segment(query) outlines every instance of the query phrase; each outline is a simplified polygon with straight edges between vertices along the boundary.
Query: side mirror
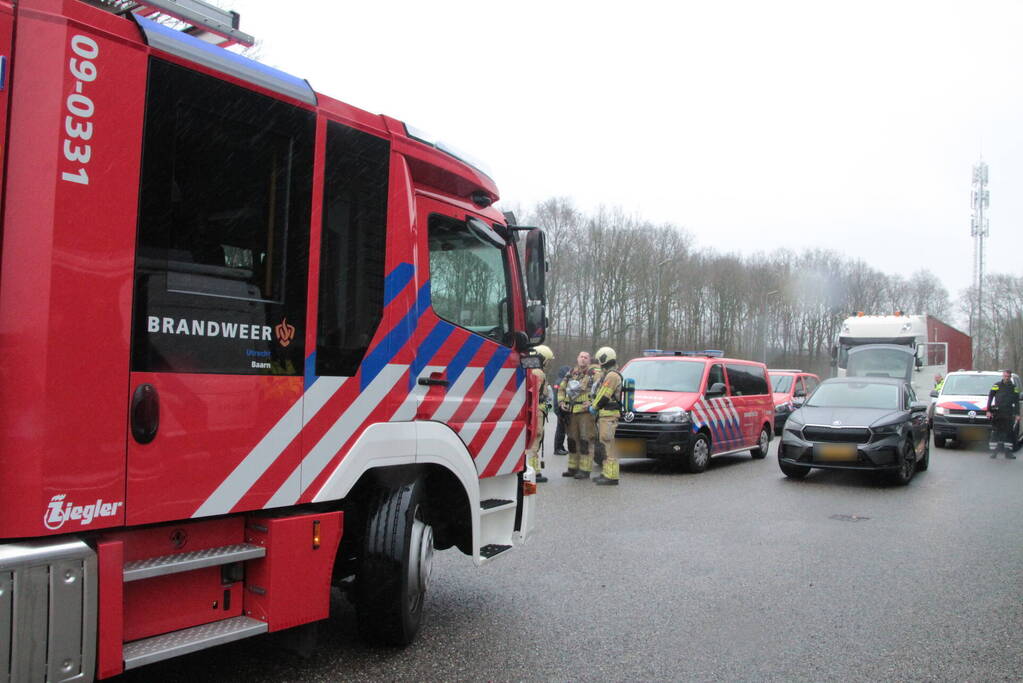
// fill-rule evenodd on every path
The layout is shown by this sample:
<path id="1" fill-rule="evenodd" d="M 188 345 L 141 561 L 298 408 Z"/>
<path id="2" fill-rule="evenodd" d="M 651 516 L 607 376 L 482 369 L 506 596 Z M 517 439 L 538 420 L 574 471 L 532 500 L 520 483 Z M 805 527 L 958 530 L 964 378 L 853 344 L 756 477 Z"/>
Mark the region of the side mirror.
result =
<path id="1" fill-rule="evenodd" d="M 543 359 L 539 355 L 533 354 L 524 354 L 520 356 L 520 366 L 524 369 L 541 369 L 543 364 Z"/>
<path id="2" fill-rule="evenodd" d="M 525 277 L 526 293 L 526 333 L 532 345 L 544 342 L 546 323 L 546 299 L 545 280 L 547 268 L 546 255 L 546 242 L 544 232 L 538 228 L 533 228 L 526 233 L 523 268 Z"/>
<path id="3" fill-rule="evenodd" d="M 724 396 L 727 390 L 726 385 L 720 382 L 715 383 L 708 389 L 707 394 L 708 397 Z"/>
<path id="4" fill-rule="evenodd" d="M 911 405 L 910 411 L 914 413 L 921 412 L 926 412 L 929 408 L 929 403 L 922 401 L 914 401 Z"/>
<path id="5" fill-rule="evenodd" d="M 794 396 L 792 400 L 793 405 L 798 407 L 802 406 L 805 401 L 805 396 Z"/>
<path id="6" fill-rule="evenodd" d="M 937 390 L 934 390 L 930 391 L 929 396 L 932 398 L 936 398 L 939 396 L 939 392 Z"/>

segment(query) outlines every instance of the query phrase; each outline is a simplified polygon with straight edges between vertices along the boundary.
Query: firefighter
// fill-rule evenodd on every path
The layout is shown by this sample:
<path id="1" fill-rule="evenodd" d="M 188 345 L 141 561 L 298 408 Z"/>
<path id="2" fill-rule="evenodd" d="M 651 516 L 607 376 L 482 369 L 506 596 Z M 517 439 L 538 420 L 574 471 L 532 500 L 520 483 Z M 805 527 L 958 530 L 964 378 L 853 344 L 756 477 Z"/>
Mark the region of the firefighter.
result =
<path id="1" fill-rule="evenodd" d="M 1012 370 L 1004 370 L 1000 381 L 993 386 L 989 393 L 987 415 L 992 421 L 991 439 L 989 445 L 991 452 L 990 458 L 997 458 L 998 452 L 1003 450 L 1006 458 L 1012 459 L 1016 457 L 1012 452 L 1014 446 L 1012 433 L 1015 423 L 1019 421 L 1019 413 L 1020 401 L 1019 391 L 1012 380 Z"/>
<path id="2" fill-rule="evenodd" d="M 616 368 L 616 352 L 611 347 L 603 347 L 596 352 L 594 358 L 601 367 L 603 374 L 602 380 L 595 394 L 590 411 L 596 415 L 599 440 L 595 445 L 602 460 L 602 472 L 595 480 L 596 485 L 619 485 L 619 463 L 614 444 L 615 433 L 621 412 L 623 378 Z"/>
<path id="3" fill-rule="evenodd" d="M 576 366 L 570 370 L 559 388 L 558 395 L 559 406 L 568 416 L 567 444 L 568 448 L 568 468 L 561 476 L 587 480 L 590 476 L 595 428 L 594 419 L 588 411 L 590 404 L 590 390 L 594 383 L 599 380 L 600 372 L 598 367 L 591 365 L 589 352 L 582 351 L 578 354 Z"/>
<path id="4" fill-rule="evenodd" d="M 535 368 L 530 371 L 538 378 L 538 408 L 535 415 L 533 439 L 527 450 L 527 461 L 536 473 L 536 483 L 542 483 L 549 481 L 542 473 L 544 463 L 543 458 L 543 440 L 547 416 L 551 406 L 551 392 L 546 373 L 549 364 L 554 358 L 553 351 L 545 345 L 539 345 L 534 348 L 534 352 L 543 358 L 542 368 Z"/>
<path id="5" fill-rule="evenodd" d="M 565 447 L 565 441 L 568 418 L 568 415 L 562 411 L 559 403 L 555 401 L 554 408 L 557 422 L 556 426 L 554 446 L 554 455 L 567 455 L 568 451 Z M 557 376 L 558 383 L 553 388 L 556 395 L 570 370 L 570 366 L 565 365 L 560 367 Z"/>

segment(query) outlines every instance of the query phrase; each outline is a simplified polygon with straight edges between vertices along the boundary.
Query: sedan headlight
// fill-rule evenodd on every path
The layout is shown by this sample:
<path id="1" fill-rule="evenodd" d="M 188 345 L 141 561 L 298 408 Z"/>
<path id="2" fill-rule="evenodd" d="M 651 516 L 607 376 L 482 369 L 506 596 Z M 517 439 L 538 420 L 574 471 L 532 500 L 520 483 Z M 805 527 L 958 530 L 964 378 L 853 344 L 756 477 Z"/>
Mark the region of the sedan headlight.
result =
<path id="1" fill-rule="evenodd" d="M 902 424 L 890 424 L 870 428 L 876 436 L 889 436 L 900 435 L 902 428 Z"/>
<path id="2" fill-rule="evenodd" d="M 658 413 L 658 420 L 663 423 L 678 423 L 682 424 L 690 422 L 690 416 L 688 412 L 680 409 L 676 410 L 669 410 Z"/>

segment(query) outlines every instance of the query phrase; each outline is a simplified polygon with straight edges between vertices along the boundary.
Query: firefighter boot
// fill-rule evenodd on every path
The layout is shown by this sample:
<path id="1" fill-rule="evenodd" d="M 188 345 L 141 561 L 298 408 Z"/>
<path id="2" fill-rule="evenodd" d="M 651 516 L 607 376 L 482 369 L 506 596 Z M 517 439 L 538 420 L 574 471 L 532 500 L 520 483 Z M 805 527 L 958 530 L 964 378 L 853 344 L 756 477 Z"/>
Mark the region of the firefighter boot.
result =
<path id="1" fill-rule="evenodd" d="M 541 473 L 537 473 L 535 479 L 536 483 L 545 483 L 549 481 L 549 479 Z"/>
<path id="2" fill-rule="evenodd" d="M 573 477 L 578 473 L 578 469 L 572 469 L 570 468 L 563 472 L 561 476 L 564 477 Z"/>
<path id="3" fill-rule="evenodd" d="M 602 473 L 601 475 L 594 480 L 595 485 L 604 486 L 615 486 L 619 485 L 619 479 L 611 479 L 604 477 Z"/>
<path id="4" fill-rule="evenodd" d="M 600 485 L 619 485 L 619 464 L 616 458 L 607 458 L 603 464 L 603 469 L 601 475 L 595 480 L 595 484 Z"/>
<path id="5" fill-rule="evenodd" d="M 588 453 L 579 455 L 579 466 L 577 471 L 574 475 L 576 479 L 589 479 L 591 474 L 592 460 Z"/>

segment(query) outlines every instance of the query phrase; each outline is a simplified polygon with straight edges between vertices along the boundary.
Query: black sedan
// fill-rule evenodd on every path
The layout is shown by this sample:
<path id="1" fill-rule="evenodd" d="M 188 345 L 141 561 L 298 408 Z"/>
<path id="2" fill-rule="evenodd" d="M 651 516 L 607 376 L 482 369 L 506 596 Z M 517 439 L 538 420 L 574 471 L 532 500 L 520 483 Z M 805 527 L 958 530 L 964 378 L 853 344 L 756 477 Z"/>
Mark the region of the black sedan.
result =
<path id="1" fill-rule="evenodd" d="M 910 481 L 917 470 L 926 470 L 929 463 L 929 430 L 927 418 L 928 402 L 916 401 L 911 385 L 900 379 L 854 377 L 825 380 L 802 406 L 790 415 L 785 425 L 778 453 L 779 467 L 788 478 L 800 479 L 806 476 L 811 468 L 883 471 L 896 483 L 904 485 Z"/>

